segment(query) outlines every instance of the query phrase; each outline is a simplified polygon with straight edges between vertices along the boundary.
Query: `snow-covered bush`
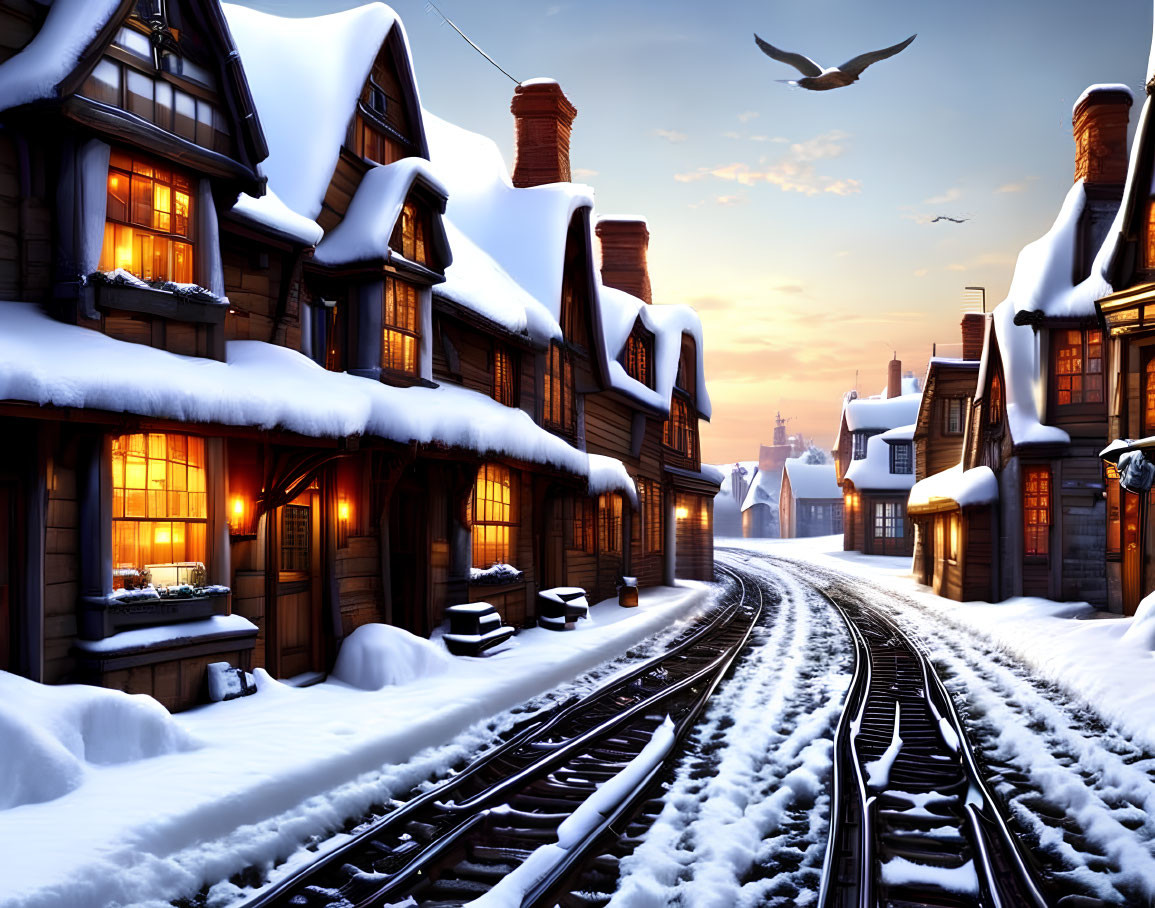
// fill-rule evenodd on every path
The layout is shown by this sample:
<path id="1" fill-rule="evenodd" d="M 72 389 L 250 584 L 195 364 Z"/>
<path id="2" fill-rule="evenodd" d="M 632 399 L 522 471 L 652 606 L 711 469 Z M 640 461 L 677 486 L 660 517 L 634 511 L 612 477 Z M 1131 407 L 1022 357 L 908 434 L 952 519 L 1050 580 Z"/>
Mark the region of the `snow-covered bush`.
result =
<path id="1" fill-rule="evenodd" d="M 195 749 L 199 743 L 176 723 L 164 707 L 151 697 L 84 685 L 46 686 L 8 673 L 0 672 L 0 797 L 0 809 L 57 799 L 82 784 L 86 764 L 105 765 L 125 763 L 165 754 Z"/>
<path id="2" fill-rule="evenodd" d="M 378 690 L 387 686 L 400 685 L 445 673 L 452 663 L 452 657 L 439 645 L 394 626 L 379 624 L 367 624 L 358 628 L 343 641 L 331 677 L 351 686 L 366 690 Z"/>

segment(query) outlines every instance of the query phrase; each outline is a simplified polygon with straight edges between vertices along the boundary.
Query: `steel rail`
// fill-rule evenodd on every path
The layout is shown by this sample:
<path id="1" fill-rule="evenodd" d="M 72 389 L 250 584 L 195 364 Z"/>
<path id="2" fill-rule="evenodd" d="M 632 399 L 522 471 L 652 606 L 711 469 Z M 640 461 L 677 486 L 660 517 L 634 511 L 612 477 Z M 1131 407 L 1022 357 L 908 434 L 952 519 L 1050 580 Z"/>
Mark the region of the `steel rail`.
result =
<path id="1" fill-rule="evenodd" d="M 379 904 L 429 878 L 430 869 L 462 851 L 466 839 L 495 824 L 495 816 L 516 819 L 531 816 L 520 811 L 494 811 L 518 792 L 540 784 L 567 764 L 599 751 L 604 755 L 584 758 L 593 776 L 604 775 L 629 756 L 629 737 L 652 721 L 655 708 L 679 697 L 691 697 L 692 706 L 679 720 L 676 733 L 683 736 L 747 639 L 757 618 L 746 605 L 745 583 L 730 571 L 739 595 L 685 632 L 670 649 L 611 679 L 589 695 L 556 708 L 540 722 L 531 722 L 506 743 L 480 758 L 460 773 L 376 821 L 337 848 L 275 884 L 245 904 L 249 908 L 282 904 Z M 375 848 L 401 863 L 387 872 L 365 872 L 358 869 L 358 856 Z M 326 891 L 338 896 L 339 888 L 311 885 L 314 881 L 344 874 L 347 882 L 355 877 L 360 893 L 351 901 L 341 896 L 326 903 Z M 404 832 L 407 823 L 420 823 L 425 811 L 433 813 L 440 822 L 431 841 L 423 845 Z M 714 638 L 732 633 L 731 623 L 739 617 L 747 622 L 738 644 L 730 641 L 717 652 Z M 663 681 L 676 670 L 689 673 L 651 693 L 644 685 L 660 675 Z M 485 781 L 485 775 L 496 771 L 504 776 L 470 794 L 467 786 Z M 406 847 L 390 849 L 379 841 L 390 835 L 402 839 Z M 568 814 L 533 813 L 531 818 L 550 822 Z M 603 713 L 623 706 L 608 717 Z M 606 769 L 596 769 L 598 759 Z"/>

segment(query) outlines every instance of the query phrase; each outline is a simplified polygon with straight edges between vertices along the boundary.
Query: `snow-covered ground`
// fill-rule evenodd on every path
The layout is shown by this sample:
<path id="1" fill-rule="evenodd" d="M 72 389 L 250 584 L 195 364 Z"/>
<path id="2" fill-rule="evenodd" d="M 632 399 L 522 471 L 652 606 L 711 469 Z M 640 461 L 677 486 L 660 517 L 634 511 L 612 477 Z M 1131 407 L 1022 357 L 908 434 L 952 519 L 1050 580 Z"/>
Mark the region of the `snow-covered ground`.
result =
<path id="1" fill-rule="evenodd" d="M 813 905 L 816 901 L 828 827 L 828 795 L 833 735 L 852 668 L 849 638 L 841 618 L 813 591 L 776 566 L 755 560 L 738 566 L 763 576 L 778 592 L 776 599 L 765 601 L 763 616 L 730 677 L 719 687 L 676 770 L 661 813 L 641 845 L 621 864 L 621 884 L 610 905 L 616 908 L 662 908 L 673 905 L 701 908 Z"/>
<path id="2" fill-rule="evenodd" d="M 329 836 L 366 811 L 450 770 L 514 723 L 530 700 L 591 671 L 598 676 L 617 670 L 611 661 L 637 645 L 657 646 L 710 601 L 712 586 L 686 583 L 676 589 L 643 590 L 639 609 L 620 609 L 612 599 L 591 607 L 591 618 L 572 633 L 525 630 L 498 651 L 484 658 L 450 658 L 440 646 L 401 633 L 362 634 L 337 677 L 308 688 L 287 687 L 258 671 L 258 694 L 169 717 L 153 700 L 86 688 L 43 688 L 1 672 L 0 793 L 12 807 L 0 811 L 0 905 L 14 908 L 168 904 L 174 897 L 191 895 L 209 884 L 206 905 L 227 905 L 243 893 L 228 877 L 267 878 L 274 865 L 291 858 L 271 879 L 310 855 L 301 848 Z M 388 672 L 373 663 L 374 650 L 395 663 Z"/>
<path id="3" fill-rule="evenodd" d="M 778 558 L 802 567 L 808 579 L 836 594 L 841 590 L 867 599 L 887 610 L 925 646 L 948 685 L 995 781 L 1021 827 L 1038 838 L 1032 853 L 1056 877 L 1059 890 L 1128 905 L 1155 904 L 1155 708 L 1155 658 L 1149 617 L 1125 618 L 1107 615 L 1084 604 L 1022 598 L 1000 603 L 960 603 L 936 597 L 913 580 L 908 559 L 870 557 L 841 551 L 841 536 L 807 540 L 726 540 L 718 543 L 767 555 L 771 564 L 787 568 Z"/>

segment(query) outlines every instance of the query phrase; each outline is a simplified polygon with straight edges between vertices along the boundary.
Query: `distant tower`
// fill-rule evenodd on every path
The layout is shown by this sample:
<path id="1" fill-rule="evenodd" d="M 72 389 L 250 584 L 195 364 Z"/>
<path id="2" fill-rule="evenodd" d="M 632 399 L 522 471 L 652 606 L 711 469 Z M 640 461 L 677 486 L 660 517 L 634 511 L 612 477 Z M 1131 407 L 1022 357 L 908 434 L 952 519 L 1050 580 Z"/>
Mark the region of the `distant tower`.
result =
<path id="1" fill-rule="evenodd" d="M 773 435 L 773 442 L 774 446 L 785 445 L 788 443 L 786 431 L 786 420 L 783 419 L 779 411 L 776 415 L 775 429 Z"/>

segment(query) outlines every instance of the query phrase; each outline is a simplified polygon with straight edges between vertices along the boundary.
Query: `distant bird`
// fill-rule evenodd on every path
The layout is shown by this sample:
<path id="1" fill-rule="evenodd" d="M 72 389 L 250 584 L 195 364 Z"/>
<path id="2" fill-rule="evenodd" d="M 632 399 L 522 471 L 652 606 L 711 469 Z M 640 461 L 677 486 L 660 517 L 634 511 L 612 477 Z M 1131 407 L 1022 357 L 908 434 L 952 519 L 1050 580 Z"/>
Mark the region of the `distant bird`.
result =
<path id="1" fill-rule="evenodd" d="M 956 218 L 948 216 L 937 216 L 931 220 L 930 223 L 935 223 L 941 221 L 948 221 L 954 223 L 962 223 L 968 221 L 970 218 Z"/>
<path id="2" fill-rule="evenodd" d="M 776 80 L 811 90 L 822 91 L 847 86 L 858 80 L 861 74 L 869 65 L 897 54 L 908 46 L 918 35 L 913 35 L 904 41 L 884 49 L 861 54 L 835 68 L 824 68 L 802 54 L 781 50 L 766 42 L 755 33 L 754 38 L 758 47 L 771 58 L 795 67 L 803 74 L 803 78 L 796 80 Z"/>

